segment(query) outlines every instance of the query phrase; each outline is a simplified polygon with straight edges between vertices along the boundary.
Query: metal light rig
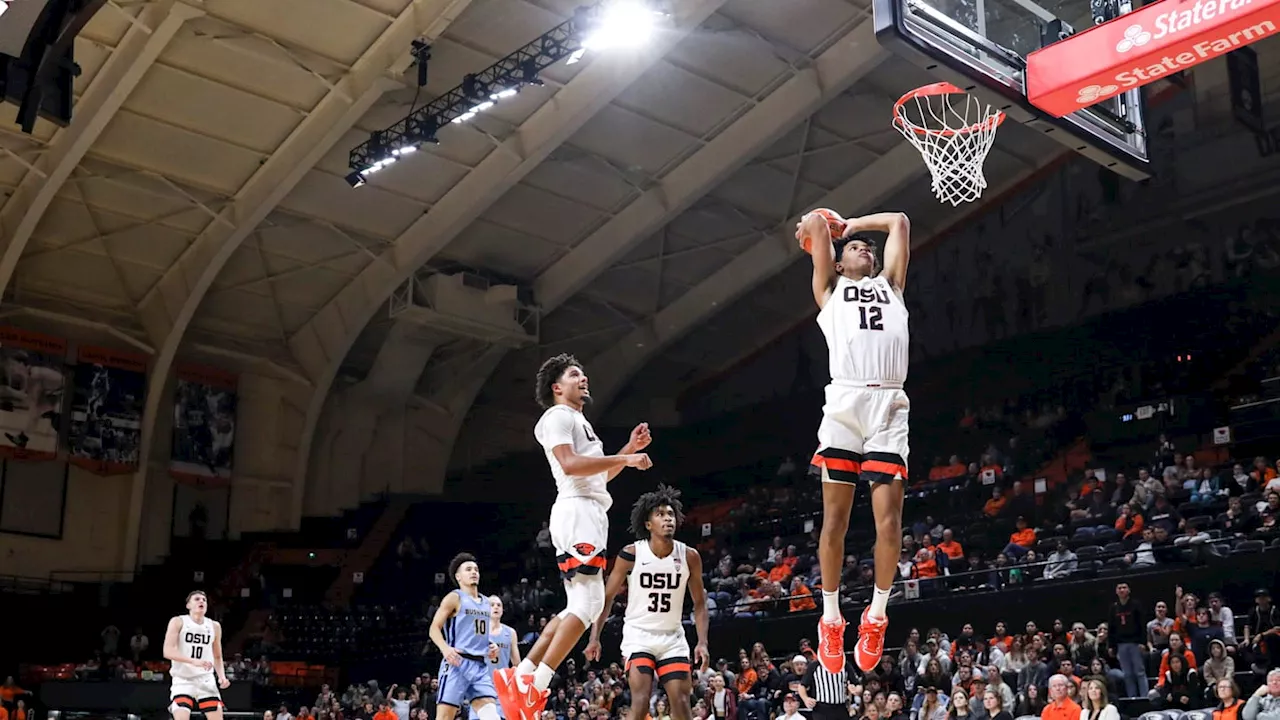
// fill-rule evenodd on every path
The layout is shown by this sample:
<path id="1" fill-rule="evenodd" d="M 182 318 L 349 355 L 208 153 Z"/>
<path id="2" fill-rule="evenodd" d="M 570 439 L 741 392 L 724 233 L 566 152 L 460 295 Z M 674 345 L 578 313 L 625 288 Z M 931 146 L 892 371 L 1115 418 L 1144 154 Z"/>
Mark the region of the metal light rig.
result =
<path id="1" fill-rule="evenodd" d="M 369 140 L 355 147 L 350 153 L 348 182 L 355 188 L 365 183 L 367 177 L 427 144 L 438 144 L 437 132 L 448 124 L 463 124 L 529 85 L 540 86 L 539 73 L 565 58 L 572 65 L 584 54 L 590 31 L 597 23 L 605 7 L 604 2 L 576 9 L 573 17 L 477 73 L 466 75 L 461 84 L 419 108 L 386 129 L 372 133 Z M 421 79 L 425 61 L 429 56 L 429 48 L 415 46 L 415 54 L 418 58 Z"/>

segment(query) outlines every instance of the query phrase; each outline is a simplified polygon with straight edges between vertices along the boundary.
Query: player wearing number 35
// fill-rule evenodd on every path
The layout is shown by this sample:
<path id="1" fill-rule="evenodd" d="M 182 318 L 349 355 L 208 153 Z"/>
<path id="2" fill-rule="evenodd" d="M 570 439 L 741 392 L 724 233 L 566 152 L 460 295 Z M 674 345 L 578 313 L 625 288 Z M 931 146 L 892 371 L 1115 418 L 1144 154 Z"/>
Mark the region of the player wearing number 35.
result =
<path id="1" fill-rule="evenodd" d="M 854 658 L 862 672 L 871 672 L 880 662 L 887 623 L 886 609 L 901 547 L 901 519 L 909 451 L 909 400 L 903 389 L 907 376 L 909 352 L 908 312 L 903 298 L 910 247 L 908 219 L 902 213 L 882 213 L 845 220 L 826 209 L 807 214 L 797 226 L 796 239 L 813 257 L 812 294 L 820 310 L 817 321 L 828 343 L 830 376 L 811 473 L 821 476 L 824 509 L 819 548 L 824 610 L 819 626 L 819 661 L 833 675 L 844 670 L 844 622 L 838 594 L 845 539 L 855 488 L 860 482 L 869 485 L 876 532 L 874 594 L 861 618 Z M 882 270 L 878 273 L 874 242 L 864 231 L 887 233 Z"/>
<path id="2" fill-rule="evenodd" d="M 637 540 L 619 553 L 607 582 L 604 608 L 593 624 L 585 656 L 595 662 L 600 656 L 599 636 L 614 599 L 629 578 L 621 651 L 625 660 L 632 700 L 629 720 L 642 720 L 647 716 L 655 675 L 666 691 L 673 720 L 691 720 L 690 699 L 692 688 L 689 648 L 682 622 L 686 587 L 694 602 L 694 614 L 698 641 L 694 651 L 694 660 L 705 669 L 709 659 L 707 640 L 709 618 L 699 552 L 673 538 L 684 517 L 678 491 L 660 485 L 656 491 L 643 494 L 633 506 L 630 523 Z"/>

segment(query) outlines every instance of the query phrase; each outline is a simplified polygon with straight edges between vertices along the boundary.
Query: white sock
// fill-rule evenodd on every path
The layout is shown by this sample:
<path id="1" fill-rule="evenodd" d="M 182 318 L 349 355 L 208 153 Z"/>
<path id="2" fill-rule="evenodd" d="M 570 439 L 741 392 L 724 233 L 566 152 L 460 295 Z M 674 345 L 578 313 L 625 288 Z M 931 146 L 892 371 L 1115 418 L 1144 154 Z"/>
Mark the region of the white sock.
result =
<path id="1" fill-rule="evenodd" d="M 839 603 L 839 591 L 830 592 L 822 591 L 823 603 L 823 620 L 831 622 L 836 622 L 841 618 L 841 613 Z"/>
<path id="2" fill-rule="evenodd" d="M 554 669 L 544 663 L 540 663 L 536 669 L 534 675 L 534 687 L 539 691 L 543 691 L 548 688 L 555 673 Z"/>
<path id="3" fill-rule="evenodd" d="M 884 619 L 886 616 L 887 603 L 892 589 L 883 589 L 875 587 L 872 600 L 868 614 L 869 617 L 877 619 Z"/>
<path id="4" fill-rule="evenodd" d="M 516 669 L 515 674 L 517 678 L 528 675 L 532 675 L 535 673 L 536 667 L 529 659 L 526 658 L 521 660 Z"/>
<path id="5" fill-rule="evenodd" d="M 488 703 L 475 711 L 480 720 L 501 720 L 500 716 L 498 712 L 496 703 Z"/>

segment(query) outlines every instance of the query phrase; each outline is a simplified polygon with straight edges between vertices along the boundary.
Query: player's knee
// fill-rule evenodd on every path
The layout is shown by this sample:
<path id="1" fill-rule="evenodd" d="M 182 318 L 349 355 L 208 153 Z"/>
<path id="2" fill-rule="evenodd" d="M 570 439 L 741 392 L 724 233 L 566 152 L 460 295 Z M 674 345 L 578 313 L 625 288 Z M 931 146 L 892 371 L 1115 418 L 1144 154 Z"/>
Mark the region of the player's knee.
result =
<path id="1" fill-rule="evenodd" d="M 597 619 L 604 608 L 604 583 L 599 576 L 579 576 L 573 578 L 567 589 L 567 601 L 566 613 L 578 618 L 587 628 Z"/>

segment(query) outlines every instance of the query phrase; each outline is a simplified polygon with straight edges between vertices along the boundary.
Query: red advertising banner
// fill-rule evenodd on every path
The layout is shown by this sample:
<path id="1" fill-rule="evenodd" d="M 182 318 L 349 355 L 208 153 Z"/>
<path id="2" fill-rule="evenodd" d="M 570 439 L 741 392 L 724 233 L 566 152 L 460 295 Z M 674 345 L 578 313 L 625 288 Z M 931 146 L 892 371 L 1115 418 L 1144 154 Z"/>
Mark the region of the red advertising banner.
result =
<path id="1" fill-rule="evenodd" d="M 71 463 L 101 475 L 125 474 L 135 471 L 139 464 L 142 419 L 146 385 L 147 356 L 139 353 L 81 345 L 74 375 L 74 388 L 70 412 L 71 420 L 67 438 L 68 457 Z"/>
<path id="2" fill-rule="evenodd" d="M 1028 55 L 1026 75 L 1027 97 L 1034 106 L 1059 118 L 1134 88 L 1142 86 L 1276 34 L 1280 21 L 1280 0 L 1162 0 L 1033 52 Z"/>
<path id="3" fill-rule="evenodd" d="M 48 460 L 56 457 L 64 400 L 67 343 L 64 339 L 11 327 L 2 327 L 0 331 L 0 412 L 0 456 L 21 460 Z"/>
<path id="4" fill-rule="evenodd" d="M 236 421 L 238 379 L 236 375 L 219 369 L 195 366 L 180 366 L 177 371 L 178 381 L 175 388 L 170 473 L 175 479 L 192 484 L 213 485 L 229 483 L 231 479 Z"/>

